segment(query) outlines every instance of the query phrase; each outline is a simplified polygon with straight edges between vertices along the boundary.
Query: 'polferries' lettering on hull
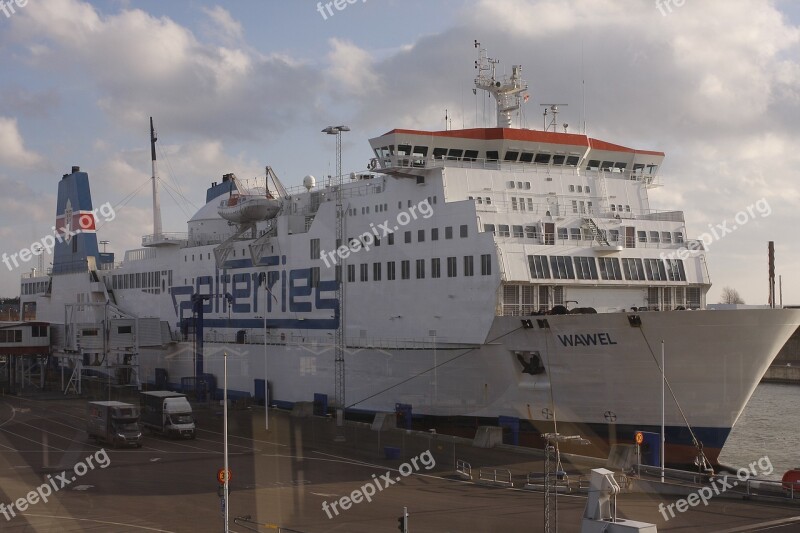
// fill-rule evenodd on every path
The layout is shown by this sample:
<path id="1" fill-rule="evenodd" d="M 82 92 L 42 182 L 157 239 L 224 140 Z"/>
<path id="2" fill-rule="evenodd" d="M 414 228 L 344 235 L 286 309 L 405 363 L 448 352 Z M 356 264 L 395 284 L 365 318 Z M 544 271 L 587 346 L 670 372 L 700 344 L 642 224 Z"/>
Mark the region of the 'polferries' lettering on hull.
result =
<path id="1" fill-rule="evenodd" d="M 204 320 L 208 327 L 228 327 L 261 328 L 264 324 L 263 319 L 251 317 L 259 311 L 263 280 L 260 272 L 229 274 L 227 269 L 216 269 L 215 276 L 197 276 L 194 285 L 175 286 L 171 288 L 172 303 L 177 319 L 181 320 L 192 315 L 192 295 L 210 296 L 203 304 L 203 313 L 231 314 L 231 318 L 208 318 Z M 336 329 L 339 323 L 338 300 L 334 298 L 323 298 L 324 293 L 335 294 L 337 284 L 336 280 L 318 280 L 312 268 L 268 270 L 266 274 L 267 290 L 266 313 L 278 311 L 305 315 L 328 310 L 330 317 L 267 318 L 267 328 L 321 329 L 325 330 Z"/>

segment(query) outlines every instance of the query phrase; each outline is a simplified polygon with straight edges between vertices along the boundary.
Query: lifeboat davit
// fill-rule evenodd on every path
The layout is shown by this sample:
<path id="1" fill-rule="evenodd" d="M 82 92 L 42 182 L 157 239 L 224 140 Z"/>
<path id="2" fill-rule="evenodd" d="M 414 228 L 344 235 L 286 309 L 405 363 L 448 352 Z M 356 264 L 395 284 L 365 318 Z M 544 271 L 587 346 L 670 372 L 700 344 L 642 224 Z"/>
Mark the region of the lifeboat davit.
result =
<path id="1" fill-rule="evenodd" d="M 275 218 L 281 209 L 282 204 L 281 200 L 260 195 L 251 195 L 233 194 L 228 198 L 222 200 L 218 208 L 218 212 L 221 217 L 231 222 L 239 224 L 256 222 Z"/>

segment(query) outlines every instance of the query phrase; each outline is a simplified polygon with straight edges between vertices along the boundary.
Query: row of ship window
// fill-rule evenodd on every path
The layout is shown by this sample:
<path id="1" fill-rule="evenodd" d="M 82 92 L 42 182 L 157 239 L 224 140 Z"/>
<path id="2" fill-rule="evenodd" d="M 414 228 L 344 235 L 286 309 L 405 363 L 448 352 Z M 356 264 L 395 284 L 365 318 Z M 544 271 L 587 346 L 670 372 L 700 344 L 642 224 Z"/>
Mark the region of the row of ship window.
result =
<path id="1" fill-rule="evenodd" d="M 125 274 L 112 275 L 112 289 L 161 289 L 165 290 L 167 286 L 172 286 L 172 270 L 168 271 L 161 271 Z"/>
<path id="2" fill-rule="evenodd" d="M 519 163 L 529 163 L 558 166 L 570 166 L 575 167 L 579 164 L 581 157 L 576 154 L 553 154 L 546 152 L 529 152 L 517 150 L 507 150 L 502 157 L 502 162 Z M 411 166 L 424 166 L 424 161 L 429 155 L 429 146 L 414 146 L 400 143 L 395 151 L 395 144 L 375 149 L 376 156 L 382 160 L 396 155 L 411 158 Z M 454 148 L 434 148 L 432 153 L 433 159 L 473 162 L 479 160 L 480 151 Z M 585 166 L 586 170 L 600 170 L 621 173 L 627 170 L 628 163 L 611 161 L 589 160 Z M 657 165 L 636 163 L 632 168 L 634 173 L 646 172 L 653 175 L 657 169 Z M 488 150 L 484 153 L 486 161 L 495 162 L 501 161 L 500 152 L 495 150 Z"/>
<path id="3" fill-rule="evenodd" d="M 529 226 L 500 224 L 498 225 L 486 223 L 483 230 L 496 236 L 504 237 L 525 238 L 539 240 L 541 236 L 539 227 L 535 225 Z M 545 233 L 545 244 L 554 244 L 553 236 L 560 240 L 593 240 L 595 236 L 590 228 L 574 227 L 570 228 L 558 227 L 557 234 Z M 656 231 L 637 231 L 639 243 L 663 243 L 670 244 L 675 243 L 680 244 L 684 242 L 683 232 Z M 605 238 L 610 242 L 621 242 L 621 231 L 613 229 L 608 231 L 600 229 L 600 236 Z"/>
<path id="4" fill-rule="evenodd" d="M 507 188 L 511 189 L 530 190 L 531 188 L 531 183 L 526 181 L 527 182 L 517 181 L 508 181 L 507 184 Z M 586 185 L 587 186 L 570 184 L 568 187 L 569 192 L 587 193 L 587 194 L 591 192 L 590 186 Z"/>
<path id="5" fill-rule="evenodd" d="M 429 272 L 426 267 L 428 261 L 424 259 L 417 259 L 414 263 L 415 279 L 425 279 L 427 275 L 435 279 L 443 277 L 442 264 L 441 258 L 430 258 Z M 381 281 L 383 277 L 383 262 L 373 262 L 371 270 L 369 262 L 359 264 L 358 280 L 362 282 L 373 281 Z M 445 271 L 446 277 L 453 278 L 458 276 L 459 262 L 457 257 L 447 257 L 445 263 Z M 462 276 L 471 277 L 475 275 L 474 256 L 462 256 Z M 492 275 L 492 263 L 490 254 L 482 254 L 480 258 L 480 274 L 486 276 Z M 400 280 L 407 280 L 412 278 L 412 260 L 401 260 L 400 265 Z M 396 261 L 388 261 L 385 265 L 385 277 L 387 281 L 392 281 L 397 279 Z M 356 282 L 356 264 L 347 264 L 347 282 Z"/>
<path id="6" fill-rule="evenodd" d="M 509 162 L 529 163 L 573 166 L 577 166 L 580 160 L 580 156 L 576 154 L 552 154 L 544 152 L 535 153 L 516 150 L 509 150 L 504 153 L 502 161 Z M 383 159 L 393 156 L 407 157 L 411 158 L 413 166 L 424 166 L 424 159 L 428 157 L 429 151 L 429 146 L 415 146 L 404 144 L 399 144 L 396 151 L 394 145 L 385 146 L 375 150 L 376 157 Z M 460 161 L 477 161 L 481 152 L 477 150 L 435 147 L 432 152 L 432 159 Z M 486 161 L 496 162 L 501 160 L 499 151 L 493 150 L 488 150 L 484 153 Z"/>
<path id="7" fill-rule="evenodd" d="M 503 289 L 503 314 L 516 316 L 529 315 L 538 310 L 548 310 L 554 305 L 566 305 L 564 286 L 504 284 Z M 660 310 L 673 309 L 679 306 L 685 306 L 691 309 L 697 309 L 701 307 L 702 301 L 702 292 L 700 287 L 679 287 L 647 287 L 647 307 L 652 310 Z"/>
<path id="8" fill-rule="evenodd" d="M 23 343 L 23 333 L 21 329 L 5 329 L 0 331 L 0 343 Z M 48 336 L 48 326 L 44 325 L 33 325 L 35 326 L 30 326 L 32 338 L 43 338 Z"/>
<path id="9" fill-rule="evenodd" d="M 529 255 L 528 260 L 531 279 L 542 279 L 614 280 L 641 281 L 687 281 L 683 263 L 681 259 L 623 258 L 600 258 L 580 256 L 559 256 Z"/>
<path id="10" fill-rule="evenodd" d="M 512 211 L 534 211 L 534 207 L 533 198 L 517 197 L 510 197 Z M 571 200 L 573 214 L 583 213 L 586 214 L 592 212 L 593 205 L 593 201 L 587 201 Z M 492 205 L 492 197 L 468 196 L 468 200 L 474 200 L 479 205 Z M 610 204 L 610 210 L 613 212 L 626 212 L 630 213 L 631 209 L 630 205 L 614 204 Z"/>
<path id="11" fill-rule="evenodd" d="M 316 260 L 321 258 L 321 242 L 319 238 L 310 239 L 310 259 Z M 446 226 L 444 229 L 444 239 L 448 240 L 454 238 L 454 230 L 453 226 Z M 441 238 L 439 228 L 430 228 L 430 241 L 437 241 Z M 417 242 L 425 242 L 427 235 L 427 230 L 423 229 L 418 229 L 416 233 Z M 468 225 L 465 224 L 458 227 L 460 238 L 468 238 L 469 234 Z M 413 231 L 405 231 L 403 235 L 404 243 L 413 243 Z M 387 245 L 395 245 L 395 233 L 388 233 L 385 238 Z M 353 243 L 360 242 L 365 245 L 360 238 L 348 237 L 346 242 L 352 246 Z M 378 237 L 373 237 L 373 241 L 370 246 L 380 247 L 383 241 Z M 337 249 L 342 245 L 337 238 Z"/>
<path id="12" fill-rule="evenodd" d="M 23 295 L 38 294 L 46 292 L 49 282 L 50 281 L 36 281 L 38 282 L 23 283 L 21 289 L 22 296 Z"/>
<path id="13" fill-rule="evenodd" d="M 22 343 L 22 330 L 0 330 L 0 343 Z"/>
<path id="14" fill-rule="evenodd" d="M 374 213 L 384 212 L 388 211 L 388 203 L 374 205 Z M 437 205 L 437 195 L 427 197 L 427 203 L 430 205 Z M 348 208 L 347 211 L 348 216 L 355 216 L 359 213 L 357 208 Z M 361 215 L 369 214 L 372 206 L 361 206 Z M 412 200 L 407 200 L 407 208 L 412 208 Z M 403 209 L 403 202 L 398 200 L 398 209 Z"/>

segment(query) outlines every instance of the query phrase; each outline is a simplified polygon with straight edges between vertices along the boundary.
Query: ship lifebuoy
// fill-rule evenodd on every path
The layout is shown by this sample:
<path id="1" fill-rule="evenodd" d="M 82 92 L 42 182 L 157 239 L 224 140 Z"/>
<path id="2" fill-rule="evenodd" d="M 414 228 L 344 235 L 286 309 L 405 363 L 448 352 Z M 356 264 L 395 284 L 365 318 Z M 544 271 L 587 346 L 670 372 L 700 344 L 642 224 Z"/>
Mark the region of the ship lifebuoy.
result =
<path id="1" fill-rule="evenodd" d="M 374 159 L 371 159 L 368 165 L 368 169 L 371 171 L 372 171 L 376 170 L 377 166 L 377 159 L 373 158 Z"/>

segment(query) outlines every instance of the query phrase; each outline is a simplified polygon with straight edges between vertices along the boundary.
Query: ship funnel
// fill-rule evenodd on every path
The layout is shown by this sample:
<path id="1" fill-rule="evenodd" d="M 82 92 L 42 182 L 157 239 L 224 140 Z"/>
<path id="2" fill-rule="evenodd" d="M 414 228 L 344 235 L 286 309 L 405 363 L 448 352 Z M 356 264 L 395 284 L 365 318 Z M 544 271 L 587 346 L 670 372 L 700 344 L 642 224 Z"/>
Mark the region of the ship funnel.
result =
<path id="1" fill-rule="evenodd" d="M 59 181 L 56 212 L 56 222 L 53 228 L 57 242 L 54 247 L 53 275 L 92 271 L 100 261 L 96 235 L 95 218 L 90 189 L 88 174 L 80 171 L 78 166 L 73 166 L 73 173 L 65 176 Z"/>

